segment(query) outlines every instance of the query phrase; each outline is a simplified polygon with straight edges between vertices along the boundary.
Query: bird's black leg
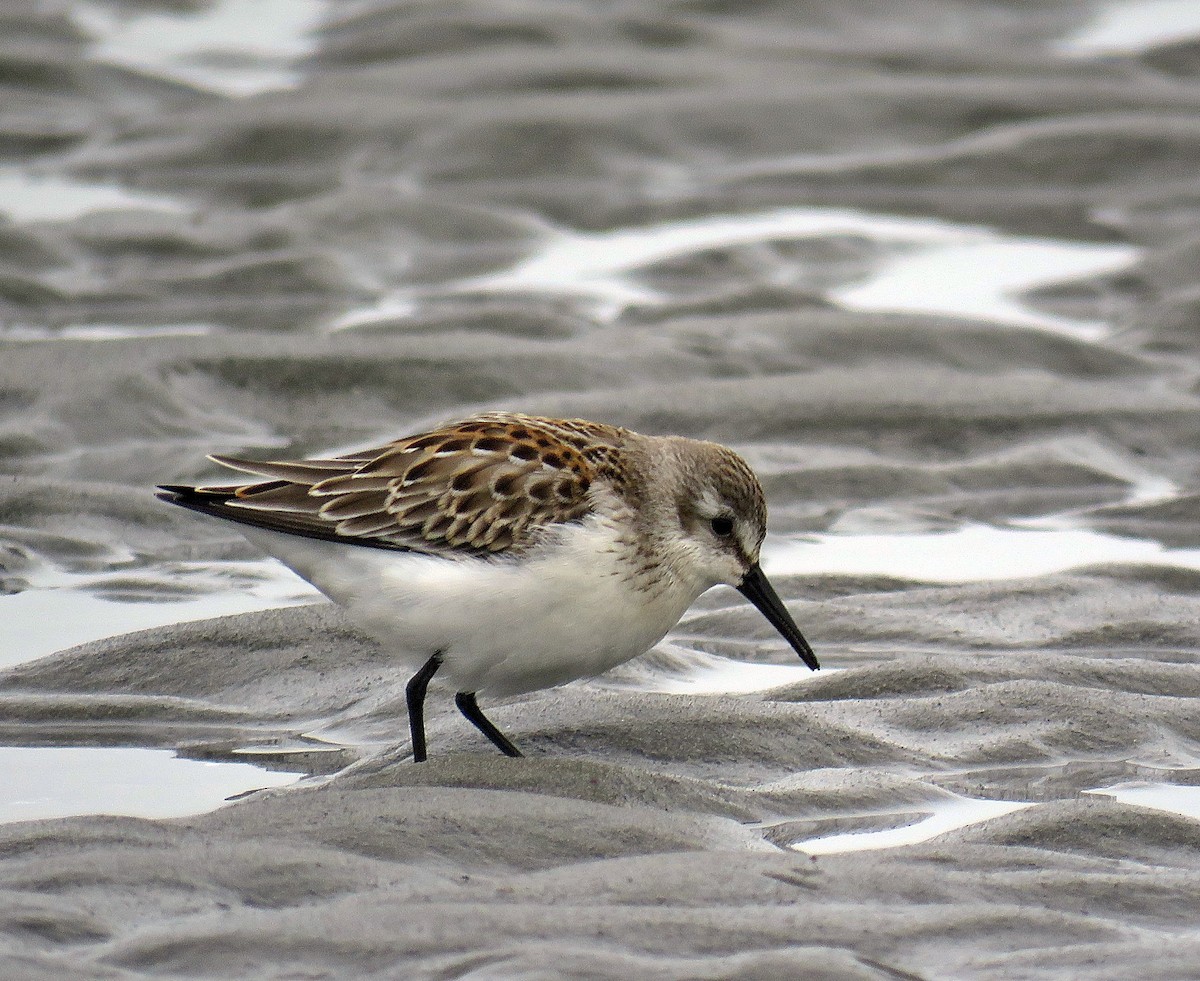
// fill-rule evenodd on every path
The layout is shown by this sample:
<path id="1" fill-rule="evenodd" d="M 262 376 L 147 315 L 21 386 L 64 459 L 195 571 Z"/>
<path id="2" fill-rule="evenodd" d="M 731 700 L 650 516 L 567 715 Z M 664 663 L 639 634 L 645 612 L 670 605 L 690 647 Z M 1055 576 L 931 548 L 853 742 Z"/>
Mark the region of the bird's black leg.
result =
<path id="1" fill-rule="evenodd" d="M 487 737 L 501 752 L 510 757 L 522 757 L 521 753 L 503 733 L 486 717 L 478 706 L 474 692 L 458 692 L 455 697 L 456 705 L 463 715 Z"/>
<path id="2" fill-rule="evenodd" d="M 424 703 L 429 682 L 442 664 L 442 653 L 437 651 L 410 680 L 406 687 L 406 696 L 409 719 L 414 762 L 424 762 L 428 756 L 424 726 Z"/>

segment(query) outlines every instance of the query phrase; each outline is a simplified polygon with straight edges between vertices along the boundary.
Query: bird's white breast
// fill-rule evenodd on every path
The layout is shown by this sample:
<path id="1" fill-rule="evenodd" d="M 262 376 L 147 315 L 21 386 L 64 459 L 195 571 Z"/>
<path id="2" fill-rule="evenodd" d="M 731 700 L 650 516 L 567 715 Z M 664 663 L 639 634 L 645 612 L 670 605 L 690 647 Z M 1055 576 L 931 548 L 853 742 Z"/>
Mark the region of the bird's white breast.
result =
<path id="1" fill-rule="evenodd" d="M 646 651 L 668 631 L 707 585 L 666 580 L 657 589 L 640 588 L 629 557 L 610 522 L 591 519 L 566 527 L 552 544 L 521 559 L 442 559 L 411 553 L 349 546 L 247 528 L 248 536 L 346 609 L 352 619 L 414 670 L 437 650 L 443 652 L 443 666 L 437 677 L 459 690 L 504 695 L 540 689 L 600 673 Z"/>

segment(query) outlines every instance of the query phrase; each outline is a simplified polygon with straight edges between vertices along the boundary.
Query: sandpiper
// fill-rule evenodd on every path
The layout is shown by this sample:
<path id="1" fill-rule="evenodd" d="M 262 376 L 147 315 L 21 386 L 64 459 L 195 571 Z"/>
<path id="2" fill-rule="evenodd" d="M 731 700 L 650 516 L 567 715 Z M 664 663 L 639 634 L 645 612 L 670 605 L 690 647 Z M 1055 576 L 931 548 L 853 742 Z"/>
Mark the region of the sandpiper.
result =
<path id="1" fill-rule="evenodd" d="M 452 684 L 458 709 L 506 756 L 521 756 L 514 744 L 482 713 L 476 695 L 503 696 L 538 690 L 602 672 L 644 653 L 663 637 L 701 593 L 718 584 L 734 586 L 759 609 L 812 670 L 820 668 L 815 655 L 759 565 L 767 507 L 760 483 L 740 456 L 722 445 L 675 436 L 649 436 L 598 422 L 490 412 L 355 453 L 327 458 L 259 462 L 214 454 L 214 462 L 263 479 L 221 486 L 163 485 L 159 497 L 168 502 L 239 523 L 241 532 L 344 608 L 355 623 L 415 670 L 406 690 L 414 761 L 426 760 L 423 710 L 427 688 L 435 674 Z"/>

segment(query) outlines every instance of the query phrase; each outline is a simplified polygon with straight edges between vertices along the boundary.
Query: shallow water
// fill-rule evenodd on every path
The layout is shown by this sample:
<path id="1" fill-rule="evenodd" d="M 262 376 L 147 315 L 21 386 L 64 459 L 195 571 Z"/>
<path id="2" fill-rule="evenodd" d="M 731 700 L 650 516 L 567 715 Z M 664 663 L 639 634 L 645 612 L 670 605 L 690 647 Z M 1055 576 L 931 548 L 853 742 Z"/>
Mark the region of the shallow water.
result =
<path id="1" fill-rule="evenodd" d="M 1188 0 L 1117 0 L 1102 5 L 1095 19 L 1084 27 L 1059 41 L 1059 49 L 1066 54 L 1087 57 L 1133 53 L 1153 48 L 1158 45 L 1200 37 L 1200 11 Z"/>
<path id="2" fill-rule="evenodd" d="M 0 146 L 0 732 L 12 745 L 0 752 L 0 932 L 14 953 L 0 974 L 169 977 L 204 963 L 214 976 L 726 976 L 1181 977 L 1193 972 L 1200 619 L 1200 361 L 1196 338 L 1198 96 L 1195 3 L 732 5 L 196 3 L 92 0 L 6 12 Z M 429 697 L 430 765 L 409 765 L 403 671 L 229 529 L 154 501 L 153 484 L 212 479 L 209 450 L 280 456 L 362 446 L 446 418 L 494 407 L 590 417 L 734 444 L 763 475 L 773 515 L 763 561 L 824 664 L 810 674 L 735 592 L 714 589 L 655 652 L 599 679 L 486 707 L 527 757 L 501 761 L 440 690 Z"/>
<path id="3" fill-rule="evenodd" d="M 854 831 L 796 842 L 792 847 L 808 855 L 825 855 L 858 851 L 871 851 L 921 843 L 948 832 L 979 823 L 1032 806 L 1026 802 L 993 801 L 965 798 L 951 797 L 939 803 L 927 814 L 919 814 L 919 820 L 897 827 L 874 831 Z"/>
<path id="4" fill-rule="evenodd" d="M 0 805 L 0 822 L 27 821 L 92 814 L 121 815 L 149 818 L 170 818 L 213 810 L 233 797 L 257 789 L 285 786 L 299 780 L 302 774 L 268 771 L 247 763 L 201 761 L 179 758 L 169 751 L 134 748 L 64 747 L 0 747 L 0 781 L 6 789 Z"/>
<path id="5" fill-rule="evenodd" d="M 326 0 L 219 0 L 193 10 L 183 9 L 131 13 L 114 11 L 104 3 L 76 3 L 71 12 L 76 23 L 92 37 L 89 57 L 101 63 L 111 63 L 231 96 L 244 96 L 295 86 L 302 77 L 294 65 L 317 49 L 313 33 L 329 10 Z"/>
<path id="6" fill-rule="evenodd" d="M 921 582 L 957 583 L 1044 576 L 1090 566 L 1129 564 L 1200 570 L 1200 549 L 1167 549 L 1156 542 L 1116 536 L 1081 528 L 1053 530 L 967 525 L 953 531 L 893 535 L 835 534 L 818 536 L 812 541 L 793 542 L 768 552 L 764 567 L 770 574 L 827 574 L 891 576 Z"/>
<path id="7" fill-rule="evenodd" d="M 1129 804 L 1183 815 L 1196 820 L 1200 820 L 1200 787 L 1140 782 L 1132 782 L 1105 788 L 1095 789 L 1087 792 L 1108 796 Z"/>
<path id="8" fill-rule="evenodd" d="M 0 666 L 8 667 L 88 642 L 139 629 L 273 608 L 321 599 L 319 593 L 273 560 L 211 564 L 178 563 L 156 570 L 156 574 L 140 581 L 117 572 L 94 575 L 51 573 L 31 578 L 29 588 L 5 598 L 6 622 Z"/>
<path id="9" fill-rule="evenodd" d="M 791 208 L 755 213 L 709 215 L 687 221 L 593 233 L 551 232 L 539 249 L 508 270 L 392 296 L 373 309 L 355 311 L 340 318 L 335 327 L 346 328 L 413 314 L 431 296 L 509 293 L 537 296 L 567 295 L 587 301 L 600 319 L 612 318 L 631 306 L 652 306 L 668 302 L 671 296 L 638 280 L 658 263 L 687 260 L 711 251 L 799 242 L 813 246 L 860 238 L 891 255 L 868 274 L 828 290 L 828 297 L 848 309 L 976 317 L 1000 323 L 1054 330 L 1085 339 L 1097 337 L 1109 328 L 1104 323 L 1039 313 L 1022 302 L 1020 295 L 1036 287 L 1118 271 L 1132 266 L 1141 253 L 1131 246 L 1010 237 L 984 228 L 935 221 L 832 209 Z M 775 274 L 784 284 L 804 271 L 781 265 Z"/>
<path id="10" fill-rule="evenodd" d="M 145 210 L 171 212 L 184 212 L 188 210 L 185 204 L 170 196 L 147 193 L 109 184 L 79 182 L 60 175 L 45 174 L 14 168 L 0 173 L 0 211 L 12 223 L 73 220 L 93 212 L 109 210 Z"/>

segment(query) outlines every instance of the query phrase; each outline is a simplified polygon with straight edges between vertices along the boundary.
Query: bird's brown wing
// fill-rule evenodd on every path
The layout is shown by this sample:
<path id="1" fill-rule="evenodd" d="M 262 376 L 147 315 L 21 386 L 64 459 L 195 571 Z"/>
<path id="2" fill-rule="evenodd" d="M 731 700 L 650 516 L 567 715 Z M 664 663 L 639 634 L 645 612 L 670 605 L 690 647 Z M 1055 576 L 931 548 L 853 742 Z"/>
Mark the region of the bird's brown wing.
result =
<path id="1" fill-rule="evenodd" d="M 267 478 L 259 482 L 221 487 L 163 488 L 175 503 L 259 527 L 341 542 L 446 555 L 497 554 L 522 551 L 547 527 L 584 518 L 593 508 L 589 490 L 600 465 L 610 467 L 621 431 L 593 423 L 496 413 L 476 417 L 364 451 L 330 459 L 257 462 L 222 456 L 212 458 L 225 466 Z"/>

